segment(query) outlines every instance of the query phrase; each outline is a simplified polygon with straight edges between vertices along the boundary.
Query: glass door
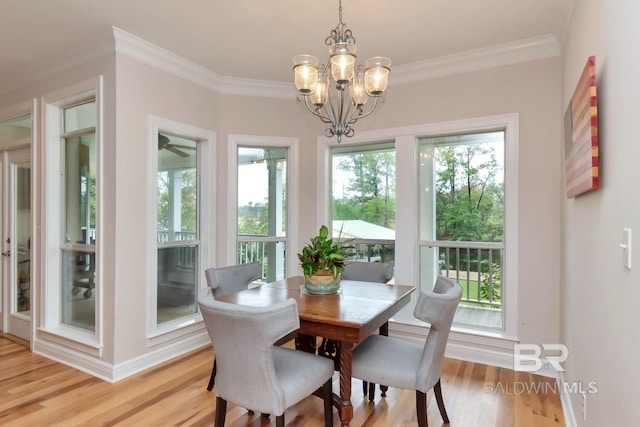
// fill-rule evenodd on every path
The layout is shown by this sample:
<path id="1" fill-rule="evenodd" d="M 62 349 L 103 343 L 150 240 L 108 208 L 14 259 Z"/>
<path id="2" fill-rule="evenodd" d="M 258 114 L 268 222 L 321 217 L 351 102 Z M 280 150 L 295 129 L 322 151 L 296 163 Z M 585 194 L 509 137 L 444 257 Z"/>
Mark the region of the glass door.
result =
<path id="1" fill-rule="evenodd" d="M 1 187 L 3 204 L 2 215 L 2 291 L 3 332 L 30 341 L 32 284 L 31 245 L 31 177 L 30 151 L 28 147 L 13 150 L 5 151 L 2 157 L 2 178 L 3 182 Z"/>

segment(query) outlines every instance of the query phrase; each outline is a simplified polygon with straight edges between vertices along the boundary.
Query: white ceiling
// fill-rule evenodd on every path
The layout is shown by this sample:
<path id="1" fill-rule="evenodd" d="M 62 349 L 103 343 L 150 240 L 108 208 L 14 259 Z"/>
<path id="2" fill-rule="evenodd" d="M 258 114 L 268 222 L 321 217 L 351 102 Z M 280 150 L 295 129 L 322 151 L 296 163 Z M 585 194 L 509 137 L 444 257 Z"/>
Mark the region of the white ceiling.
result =
<path id="1" fill-rule="evenodd" d="M 324 40 L 338 23 L 338 0 L 42 0 L 1 0 L 0 8 L 0 93 L 33 64 L 106 32 L 114 26 L 209 69 L 221 76 L 284 82 L 292 82 L 292 57 L 301 53 L 313 54 L 324 60 L 327 55 Z M 561 43 L 574 0 L 343 0 L 343 20 L 352 31 L 357 42 L 359 62 L 371 56 L 388 56 L 392 61 L 392 80 L 394 67 L 551 34 Z"/>

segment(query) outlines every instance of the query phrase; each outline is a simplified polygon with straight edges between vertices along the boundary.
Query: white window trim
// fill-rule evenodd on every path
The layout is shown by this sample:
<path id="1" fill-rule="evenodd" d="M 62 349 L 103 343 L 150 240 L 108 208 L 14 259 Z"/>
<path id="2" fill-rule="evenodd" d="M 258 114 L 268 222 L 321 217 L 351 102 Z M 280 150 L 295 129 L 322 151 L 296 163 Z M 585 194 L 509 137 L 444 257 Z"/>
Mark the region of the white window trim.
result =
<path id="1" fill-rule="evenodd" d="M 199 201 L 199 234 L 200 244 L 198 254 L 198 266 L 208 265 L 215 252 L 216 233 L 215 226 L 216 220 L 215 216 L 216 160 L 215 152 L 216 138 L 216 132 L 189 125 L 172 120 L 150 115 L 148 122 L 148 157 L 150 164 L 148 182 L 147 203 L 149 214 L 147 222 L 147 261 L 149 282 L 147 289 L 147 337 L 149 346 L 159 345 L 167 340 L 166 334 L 180 335 L 188 333 L 188 327 L 203 320 L 199 310 L 193 314 L 157 325 L 157 255 L 158 251 L 157 236 L 157 167 L 158 159 L 157 140 L 159 132 L 167 132 L 172 134 L 200 140 L 199 145 L 199 155 L 197 167 L 200 176 L 198 193 Z M 198 277 L 199 288 L 198 292 L 206 287 L 206 280 L 204 274 L 204 268 L 199 268 Z"/>
<path id="2" fill-rule="evenodd" d="M 96 176 L 98 197 L 96 201 L 96 236 L 103 236 L 102 218 L 103 170 L 102 160 L 103 156 L 103 77 L 100 75 L 44 95 L 41 99 L 43 139 L 42 146 L 43 172 L 41 176 L 42 199 L 40 215 L 43 219 L 42 230 L 43 265 L 41 275 L 40 319 L 37 329 L 44 332 L 43 336 L 62 345 L 68 346 L 69 341 L 79 343 L 80 350 L 100 357 L 104 346 L 103 295 L 102 279 L 103 273 L 101 267 L 104 241 L 98 237 L 95 247 L 96 265 L 95 310 L 95 328 L 94 332 L 61 323 L 61 255 L 60 246 L 62 241 L 63 225 L 61 197 L 63 190 L 61 179 L 62 167 L 60 154 L 61 150 L 62 120 L 63 109 L 82 100 L 95 99 L 96 111 L 95 137 L 96 147 Z"/>
<path id="3" fill-rule="evenodd" d="M 504 331 L 466 328 L 455 326 L 451 330 L 469 334 L 513 340 L 517 339 L 518 315 L 517 309 L 518 285 L 518 179 L 519 170 L 518 157 L 519 113 L 506 114 L 371 131 L 357 132 L 353 137 L 343 141 L 342 145 L 371 143 L 395 140 L 397 164 L 402 164 L 403 168 L 396 168 L 396 188 L 404 188 L 403 192 L 396 191 L 396 205 L 404 208 L 396 210 L 396 283 L 418 283 L 419 278 L 418 251 L 418 168 L 419 138 L 452 133 L 468 133 L 488 130 L 505 129 L 505 262 L 503 274 L 509 288 L 504 290 Z M 317 154 L 317 224 L 327 224 L 332 220 L 331 203 L 331 186 L 332 180 L 330 166 L 331 147 L 338 146 L 334 138 L 323 137 L 318 137 Z M 417 294 L 414 292 L 411 303 L 391 320 L 407 324 L 417 324 L 421 323 L 412 316 Z"/>
<path id="4" fill-rule="evenodd" d="M 237 176 L 238 146 L 286 148 L 288 152 L 287 167 L 287 202 L 286 255 L 286 277 L 298 275 L 296 251 L 292 250 L 297 243 L 298 221 L 298 211 L 297 204 L 291 201 L 299 201 L 298 172 L 298 165 L 299 159 L 298 154 L 299 138 L 263 136 L 230 134 L 228 146 L 229 159 L 228 188 L 228 209 L 227 214 L 229 229 L 227 256 L 230 264 L 236 264 L 238 199 L 238 181 Z"/>

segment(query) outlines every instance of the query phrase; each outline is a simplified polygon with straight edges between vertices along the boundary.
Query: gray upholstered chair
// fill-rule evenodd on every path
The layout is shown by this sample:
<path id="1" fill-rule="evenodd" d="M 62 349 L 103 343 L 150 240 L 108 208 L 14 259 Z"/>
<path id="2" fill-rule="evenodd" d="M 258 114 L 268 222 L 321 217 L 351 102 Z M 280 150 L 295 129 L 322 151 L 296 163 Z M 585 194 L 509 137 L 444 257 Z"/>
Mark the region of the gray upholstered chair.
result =
<path id="1" fill-rule="evenodd" d="M 432 292 L 420 292 L 414 312 L 415 317 L 431 324 L 424 347 L 398 338 L 375 335 L 369 337 L 354 349 L 352 356 L 352 376 L 367 381 L 405 389 L 416 390 L 417 419 L 420 427 L 427 427 L 426 398 L 428 390 L 432 388 L 444 423 L 449 423 L 443 400 L 440 379 L 446 346 L 454 315 L 462 294 L 462 289 L 459 284 L 447 278 L 439 276 Z"/>
<path id="2" fill-rule="evenodd" d="M 199 304 L 214 350 L 219 369 L 216 387 L 216 408 L 215 427 L 224 427 L 227 401 L 254 411 L 276 415 L 276 425 L 284 427 L 284 411 L 321 388 L 324 401 L 325 426 L 333 426 L 332 387 L 333 363 L 329 359 L 302 351 L 276 346 L 277 340 L 300 327 L 296 302 L 291 299 L 269 306 L 255 307 L 221 302 L 203 294 L 199 295 Z"/>
<path id="3" fill-rule="evenodd" d="M 216 268 L 209 268 L 205 270 L 205 275 L 209 288 L 211 288 L 214 298 L 218 296 L 222 296 L 240 291 L 248 288 L 250 283 L 262 277 L 261 263 L 257 262 L 252 263 L 242 264 Z"/>
<path id="4" fill-rule="evenodd" d="M 388 283 L 393 278 L 394 272 L 394 262 L 388 262 L 382 263 L 378 262 L 351 262 L 346 265 L 344 272 L 341 273 L 341 279 L 348 280 L 363 281 L 381 283 Z"/>
<path id="5" fill-rule="evenodd" d="M 387 283 L 394 277 L 394 262 L 351 262 L 346 265 L 344 272 L 341 273 L 341 278 L 345 280 L 363 281 L 381 283 Z M 375 391 L 375 383 L 369 383 L 363 380 L 363 392 L 364 396 L 368 395 L 370 401 L 374 401 Z M 380 329 L 380 335 L 387 335 L 388 327 L 388 323 L 385 323 Z M 383 398 L 386 396 L 386 386 L 382 385 L 381 389 Z"/>
<path id="6" fill-rule="evenodd" d="M 250 283 L 262 277 L 261 264 L 257 262 L 216 268 L 209 268 L 205 270 L 205 276 L 209 287 L 214 298 L 241 291 L 247 289 Z M 211 376 L 206 390 L 211 391 L 214 387 L 217 365 L 215 358 L 214 361 Z"/>

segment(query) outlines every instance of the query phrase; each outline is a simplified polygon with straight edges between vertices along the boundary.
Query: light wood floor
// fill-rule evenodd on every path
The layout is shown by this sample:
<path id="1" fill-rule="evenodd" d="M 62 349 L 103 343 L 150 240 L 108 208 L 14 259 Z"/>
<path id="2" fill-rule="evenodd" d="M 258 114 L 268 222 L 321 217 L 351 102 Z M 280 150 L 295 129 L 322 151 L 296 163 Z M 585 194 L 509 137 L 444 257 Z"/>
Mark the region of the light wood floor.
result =
<path id="1" fill-rule="evenodd" d="M 206 392 L 213 356 L 211 348 L 198 350 L 114 384 L 108 383 L 76 370 L 31 353 L 28 349 L 0 335 L 0 425 L 15 426 L 212 426 L 214 422 L 215 392 Z M 447 359 L 442 376 L 443 395 L 452 426 L 485 427 L 504 426 L 527 427 L 565 426 L 562 411 L 554 380 L 500 368 Z M 354 418 L 350 426 L 416 426 L 414 392 L 390 388 L 386 398 L 380 399 L 379 390 L 373 405 L 362 397 L 361 381 L 353 380 Z M 312 396 L 285 412 L 286 425 L 290 427 L 323 427 L 322 400 Z M 229 403 L 226 426 L 231 427 L 268 425 L 269 421 L 257 415 L 251 417 L 246 410 Z M 428 422 L 431 427 L 443 425 L 431 391 L 429 392 Z M 341 425 L 334 411 L 334 426 Z M 527 392 L 526 387 L 540 391 L 536 393 Z M 335 376 L 334 391 L 339 386 Z"/>

